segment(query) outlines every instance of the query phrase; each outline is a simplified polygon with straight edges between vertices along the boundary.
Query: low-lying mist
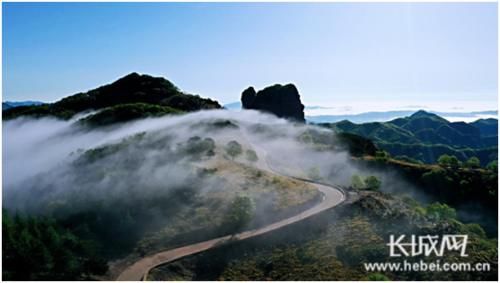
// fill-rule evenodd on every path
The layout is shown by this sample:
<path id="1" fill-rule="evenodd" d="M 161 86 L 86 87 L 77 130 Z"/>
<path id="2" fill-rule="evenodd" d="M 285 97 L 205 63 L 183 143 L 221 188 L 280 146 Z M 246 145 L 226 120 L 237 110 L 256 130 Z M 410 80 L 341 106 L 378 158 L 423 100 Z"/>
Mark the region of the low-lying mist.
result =
<path id="1" fill-rule="evenodd" d="M 164 190 L 181 185 L 192 178 L 185 161 L 190 158 L 182 156 L 182 151 L 177 151 L 178 146 L 193 137 L 210 138 L 218 145 L 224 145 L 232 139 L 244 144 L 252 143 L 268 149 L 268 154 L 278 155 L 286 151 L 287 156 L 300 159 L 297 155 L 307 154 L 294 138 L 303 127 L 296 127 L 286 121 L 252 111 L 235 112 L 221 111 L 206 111 L 184 115 L 142 120 L 105 128 L 88 129 L 81 126 L 75 120 L 63 121 L 46 118 L 36 119 L 25 118 L 4 122 L 3 129 L 3 151 L 4 201 L 5 207 L 30 211 L 28 203 L 40 205 L 45 201 L 76 192 L 74 202 L 82 202 L 86 198 L 133 198 L 135 193 L 145 195 L 151 193 L 152 188 Z M 104 156 L 97 162 L 88 162 L 83 166 L 78 161 L 91 149 L 101 148 L 106 145 L 122 143 L 126 138 L 130 139 L 142 133 L 141 137 L 129 141 L 129 145 Z M 116 167 L 123 167 L 123 174 L 96 178 L 96 174 L 105 172 Z M 218 121 L 232 121 L 226 125 L 217 125 Z M 258 125 L 265 125 L 266 129 L 260 132 Z M 346 159 L 339 155 L 336 159 Z M 314 160 L 309 157 L 301 160 Z"/>
<path id="2" fill-rule="evenodd" d="M 226 164 L 242 164 L 241 168 L 258 168 L 272 175 L 293 176 L 319 180 L 338 185 L 349 186 L 353 174 L 378 176 L 383 182 L 382 190 L 409 190 L 411 186 L 402 182 L 399 178 L 357 166 L 343 146 L 339 145 L 336 136 L 330 130 L 292 122 L 255 111 L 242 111 L 212 110 L 152 119 L 146 119 L 105 127 L 89 127 L 79 123 L 77 119 L 64 121 L 46 118 L 34 119 L 23 118 L 3 122 L 3 208 L 16 212 L 54 217 L 63 221 L 81 234 L 92 233 L 103 243 L 113 243 L 110 253 L 111 257 L 133 246 L 148 233 L 174 227 L 184 222 L 184 226 L 192 226 L 185 216 L 202 226 L 197 217 L 213 217 L 212 223 L 216 223 L 217 216 L 226 214 L 217 199 L 202 198 L 209 193 L 230 199 L 236 196 L 229 191 L 250 192 L 243 187 L 256 185 L 246 179 L 242 188 L 234 188 L 234 176 L 228 176 L 214 168 L 214 160 L 225 160 Z M 275 198 L 267 191 L 255 197 L 259 211 L 254 212 L 256 219 L 274 219 L 274 215 L 261 215 L 274 212 Z M 305 142 L 305 136 L 312 133 L 322 136 L 332 147 L 320 151 L 314 143 Z M 229 156 L 227 148 L 231 141 L 239 143 L 243 150 L 239 156 Z M 254 150 L 258 160 L 249 161 L 244 155 L 249 150 Z M 271 192 L 276 184 L 261 180 Z M 118 240 L 115 233 L 128 234 Z M 213 225 L 223 225 L 222 220 Z M 176 232 L 186 228 L 175 228 Z"/>
<path id="3" fill-rule="evenodd" d="M 78 124 L 76 119 L 65 121 L 46 118 L 36 119 L 21 118 L 3 123 L 3 162 L 4 207 L 25 211 L 39 212 L 58 201 L 75 202 L 74 209 L 79 208 L 91 200 L 127 199 L 132 200 L 195 182 L 193 173 L 187 164 L 193 160 L 181 150 L 181 145 L 193 137 L 212 139 L 219 148 L 234 140 L 257 151 L 260 159 L 258 165 L 265 161 L 287 174 L 307 177 L 311 172 L 339 185 L 349 185 L 352 175 L 356 173 L 367 175 L 375 172 L 362 172 L 352 164 L 346 151 L 318 151 L 301 141 L 300 137 L 306 131 L 315 131 L 330 134 L 334 143 L 336 137 L 327 130 L 308 125 L 297 124 L 255 111 L 238 111 L 215 110 L 197 112 L 184 115 L 141 120 L 108 127 L 88 129 Z M 217 178 L 199 178 L 199 186 L 205 189 L 216 186 Z M 383 178 L 386 188 L 390 188 L 397 178 L 378 176 Z M 101 152 L 98 162 L 93 162 L 88 157 Z M 122 168 L 119 174 L 105 174 L 118 167 Z M 111 150 L 105 146 L 120 145 Z"/>

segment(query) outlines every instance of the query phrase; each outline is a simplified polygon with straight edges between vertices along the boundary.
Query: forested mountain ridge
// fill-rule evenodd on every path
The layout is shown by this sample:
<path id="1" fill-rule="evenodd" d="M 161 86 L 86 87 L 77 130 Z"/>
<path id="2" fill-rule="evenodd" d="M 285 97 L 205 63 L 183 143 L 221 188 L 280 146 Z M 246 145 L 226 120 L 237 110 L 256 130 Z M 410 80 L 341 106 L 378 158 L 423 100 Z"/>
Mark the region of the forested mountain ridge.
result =
<path id="1" fill-rule="evenodd" d="M 499 120 L 490 118 L 488 119 L 480 119 L 474 122 L 470 123 L 470 124 L 479 129 L 481 135 L 485 137 L 492 136 L 496 137 L 497 135 L 498 137 L 498 121 Z"/>
<path id="2" fill-rule="evenodd" d="M 116 107 L 120 105 L 129 105 L 129 107 L 138 108 L 138 103 L 167 107 L 183 112 L 187 112 L 205 109 L 217 109 L 221 108 L 220 104 L 216 101 L 185 93 L 172 83 L 164 78 L 147 75 L 141 75 L 137 73 L 131 73 L 110 84 L 102 86 L 87 92 L 79 93 L 66 97 L 54 103 L 39 105 L 21 106 L 3 111 L 3 118 L 7 120 L 23 116 L 33 116 L 38 117 L 47 116 L 51 116 L 63 119 L 69 119 L 80 113 L 87 111 Z M 144 111 L 143 113 L 139 113 L 141 117 L 132 117 L 135 118 L 148 117 L 148 111 Z M 119 113 L 131 113 L 135 111 L 128 109 L 125 112 L 122 106 Z M 123 121 L 129 120 L 126 114 Z M 163 111 L 154 111 L 156 114 Z"/>
<path id="3" fill-rule="evenodd" d="M 497 119 L 478 120 L 472 123 L 458 122 L 450 122 L 437 115 L 420 110 L 409 117 L 399 118 L 386 122 L 376 122 L 356 124 L 346 120 L 335 123 L 323 123 L 318 125 L 332 129 L 337 132 L 345 132 L 359 135 L 372 140 L 381 148 L 396 156 L 403 155 L 429 163 L 436 162 L 438 157 L 443 154 L 455 155 L 462 161 L 476 155 L 484 165 L 497 158 Z"/>

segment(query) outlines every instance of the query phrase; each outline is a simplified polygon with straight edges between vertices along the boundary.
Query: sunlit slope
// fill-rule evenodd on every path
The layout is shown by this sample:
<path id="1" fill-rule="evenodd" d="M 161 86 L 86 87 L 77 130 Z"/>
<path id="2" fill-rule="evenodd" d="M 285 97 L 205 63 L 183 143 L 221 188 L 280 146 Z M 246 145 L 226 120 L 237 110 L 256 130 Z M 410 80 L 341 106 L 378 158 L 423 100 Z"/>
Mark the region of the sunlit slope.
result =
<path id="1" fill-rule="evenodd" d="M 320 124 L 337 132 L 356 134 L 369 139 L 376 143 L 379 148 L 383 149 L 396 156 L 415 159 L 427 163 L 436 163 L 438 158 L 443 154 L 453 155 L 463 161 L 473 156 L 478 157 L 483 166 L 497 159 L 497 148 L 498 140 L 497 127 L 498 121 L 494 119 L 478 120 L 472 123 L 458 122 L 450 122 L 435 114 L 419 110 L 410 116 L 396 119 L 386 122 L 371 122 L 358 124 L 345 120 L 335 123 L 326 123 Z"/>

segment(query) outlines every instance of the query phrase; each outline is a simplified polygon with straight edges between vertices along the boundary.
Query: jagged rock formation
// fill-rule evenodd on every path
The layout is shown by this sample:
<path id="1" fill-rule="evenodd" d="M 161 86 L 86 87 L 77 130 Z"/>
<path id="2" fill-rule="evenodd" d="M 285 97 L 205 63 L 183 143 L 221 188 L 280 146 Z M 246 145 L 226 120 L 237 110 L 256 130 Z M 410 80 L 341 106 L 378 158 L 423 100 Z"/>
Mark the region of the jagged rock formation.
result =
<path id="1" fill-rule="evenodd" d="M 292 84 L 283 85 L 278 84 L 271 86 L 257 92 L 252 86 L 243 91 L 241 98 L 242 106 L 245 109 L 254 109 L 272 113 L 279 117 L 293 120 L 301 122 L 305 122 L 304 113 L 304 106 L 301 102 L 299 93 L 296 87 Z"/>

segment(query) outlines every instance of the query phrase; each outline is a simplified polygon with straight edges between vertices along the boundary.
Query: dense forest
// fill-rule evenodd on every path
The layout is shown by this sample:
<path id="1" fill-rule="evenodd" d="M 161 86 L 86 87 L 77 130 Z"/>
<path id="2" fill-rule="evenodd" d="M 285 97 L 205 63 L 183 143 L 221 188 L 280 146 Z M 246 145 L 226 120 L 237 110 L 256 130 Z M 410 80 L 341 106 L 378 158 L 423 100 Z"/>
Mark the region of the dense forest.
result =
<path id="1" fill-rule="evenodd" d="M 3 261 L 3 280 L 92 280 L 92 275 L 103 275 L 107 270 L 107 265 L 94 241 L 80 238 L 52 218 L 25 216 L 17 214 L 13 215 L 4 209 L 2 215 Z"/>

